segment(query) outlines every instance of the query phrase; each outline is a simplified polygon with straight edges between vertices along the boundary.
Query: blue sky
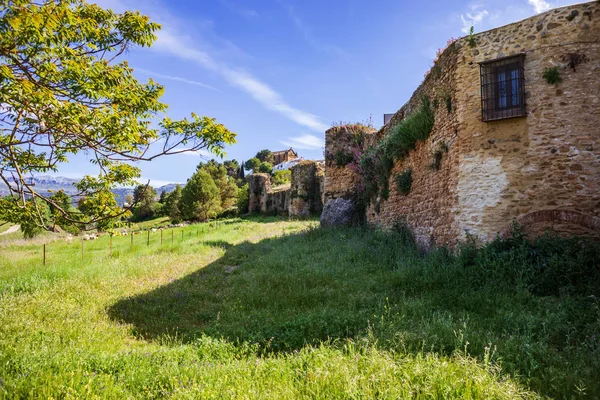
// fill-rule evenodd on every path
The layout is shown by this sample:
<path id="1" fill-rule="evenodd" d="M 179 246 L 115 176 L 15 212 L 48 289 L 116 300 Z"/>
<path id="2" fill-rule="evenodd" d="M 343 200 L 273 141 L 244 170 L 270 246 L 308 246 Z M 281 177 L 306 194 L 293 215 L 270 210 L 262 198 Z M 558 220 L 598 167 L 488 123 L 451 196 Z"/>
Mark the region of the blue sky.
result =
<path id="1" fill-rule="evenodd" d="M 375 127 L 381 127 L 384 113 L 392 113 L 399 109 L 419 85 L 430 66 L 438 48 L 443 48 L 450 37 L 463 37 L 471 25 L 479 32 L 532 16 L 548 9 L 577 2 L 561 0 L 450 1 L 346 0 L 200 0 L 88 0 L 119 12 L 135 8 L 163 26 L 152 48 L 134 48 L 125 56 L 140 80 L 153 79 L 165 86 L 164 102 L 169 105 L 168 114 L 171 118 L 184 118 L 192 112 L 213 117 L 238 134 L 238 143 L 227 149 L 227 158 L 246 160 L 262 149 L 280 150 L 292 146 L 306 159 L 322 159 L 324 132 L 334 122 L 361 122 L 372 118 Z M 143 177 L 156 185 L 168 182 L 185 182 L 205 155 L 194 153 L 170 156 L 140 165 Z M 82 154 L 61 167 L 58 175 L 75 177 L 96 172 Z"/>

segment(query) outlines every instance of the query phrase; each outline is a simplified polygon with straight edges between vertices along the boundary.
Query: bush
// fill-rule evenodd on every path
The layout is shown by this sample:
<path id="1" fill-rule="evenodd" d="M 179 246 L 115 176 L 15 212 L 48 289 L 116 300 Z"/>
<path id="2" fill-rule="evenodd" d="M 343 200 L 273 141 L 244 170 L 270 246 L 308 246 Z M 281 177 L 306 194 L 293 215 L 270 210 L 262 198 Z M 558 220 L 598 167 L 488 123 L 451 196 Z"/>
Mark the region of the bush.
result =
<path id="1" fill-rule="evenodd" d="M 277 186 L 278 185 L 282 185 L 290 182 L 291 180 L 291 170 L 277 170 L 279 171 L 274 171 L 273 174 L 271 181 L 273 185 Z"/>
<path id="2" fill-rule="evenodd" d="M 249 209 L 249 192 L 248 183 L 246 183 L 238 189 L 238 196 L 237 205 L 238 211 L 240 214 L 244 214 L 248 213 Z"/>
<path id="3" fill-rule="evenodd" d="M 410 168 L 397 174 L 395 179 L 396 181 L 397 191 L 401 194 L 405 196 L 409 194 L 411 189 L 412 183 L 412 169 Z"/>

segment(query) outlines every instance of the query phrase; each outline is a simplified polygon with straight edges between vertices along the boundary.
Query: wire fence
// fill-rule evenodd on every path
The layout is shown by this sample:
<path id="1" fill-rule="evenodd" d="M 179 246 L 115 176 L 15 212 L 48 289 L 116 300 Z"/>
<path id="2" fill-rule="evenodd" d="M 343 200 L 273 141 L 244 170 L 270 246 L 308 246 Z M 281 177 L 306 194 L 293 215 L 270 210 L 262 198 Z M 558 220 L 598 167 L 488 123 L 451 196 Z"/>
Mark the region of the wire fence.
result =
<path id="1" fill-rule="evenodd" d="M 129 239 L 129 247 L 132 248 L 136 245 L 143 243 L 148 247 L 152 244 L 174 244 L 177 239 L 181 241 L 195 237 L 200 238 L 202 235 L 210 233 L 223 224 L 223 221 L 215 220 L 206 223 L 181 227 L 163 228 L 151 228 L 134 232 L 120 233 L 112 233 L 101 236 L 93 235 L 85 235 L 78 240 L 81 253 L 81 260 L 85 260 L 90 246 L 99 238 L 108 237 L 108 242 L 103 244 L 100 249 L 96 245 L 93 251 L 105 250 L 109 256 L 113 256 L 113 241 L 122 248 L 124 240 L 128 235 Z M 48 243 L 42 244 L 42 260 L 44 266 L 49 261 L 50 247 Z M 181 235 L 176 234 L 176 230 L 180 230 Z M 91 243 L 86 245 L 87 241 Z"/>

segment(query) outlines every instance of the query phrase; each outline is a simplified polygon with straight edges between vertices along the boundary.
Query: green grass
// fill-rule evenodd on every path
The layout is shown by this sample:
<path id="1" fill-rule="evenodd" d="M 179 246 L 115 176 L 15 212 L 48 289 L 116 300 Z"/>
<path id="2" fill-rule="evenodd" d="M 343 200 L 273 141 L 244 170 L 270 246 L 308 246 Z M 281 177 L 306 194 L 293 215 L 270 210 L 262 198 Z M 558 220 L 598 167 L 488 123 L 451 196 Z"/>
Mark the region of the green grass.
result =
<path id="1" fill-rule="evenodd" d="M 535 398 L 540 396 L 597 398 L 600 393 L 600 311 L 598 299 L 580 286 L 560 285 L 557 295 L 541 295 L 535 291 L 553 291 L 552 278 L 543 286 L 526 286 L 527 277 L 515 278 L 518 264 L 532 262 L 519 251 L 499 247 L 478 252 L 468 247 L 458 259 L 441 250 L 424 256 L 402 241 L 400 235 L 356 229 L 319 230 L 316 221 L 283 221 L 276 218 L 255 218 L 248 220 L 230 219 L 213 229 L 200 224 L 174 230 L 173 243 L 169 233 L 152 233 L 150 246 L 145 235 L 136 235 L 133 247 L 128 236 L 113 238 L 113 256 L 108 255 L 108 237 L 85 243 L 85 259 L 81 261 L 81 242 L 56 241 L 48 244 L 48 265 L 42 266 L 39 241 L 0 244 L 0 398 L 14 398 L 366 398 Z M 557 253 L 538 246 L 549 272 L 563 261 Z M 569 257 L 585 266 L 591 256 L 574 246 Z"/>

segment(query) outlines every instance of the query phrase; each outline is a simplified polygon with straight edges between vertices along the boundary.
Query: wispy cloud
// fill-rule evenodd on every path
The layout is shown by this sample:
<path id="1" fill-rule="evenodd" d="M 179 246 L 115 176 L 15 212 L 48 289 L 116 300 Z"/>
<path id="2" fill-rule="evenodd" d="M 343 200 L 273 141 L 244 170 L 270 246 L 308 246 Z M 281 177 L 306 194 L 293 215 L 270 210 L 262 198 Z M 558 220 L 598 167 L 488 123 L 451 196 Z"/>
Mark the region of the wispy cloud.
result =
<path id="1" fill-rule="evenodd" d="M 191 80 L 179 77 L 167 75 L 148 70 L 141 68 L 135 67 L 134 70 L 142 73 L 146 75 L 158 78 L 176 81 L 197 86 L 217 91 L 221 91 L 214 87 L 195 80 Z"/>
<path id="2" fill-rule="evenodd" d="M 284 100 L 282 96 L 267 84 L 246 71 L 232 67 L 225 63 L 217 60 L 212 55 L 196 46 L 196 40 L 178 31 L 177 27 L 184 24 L 179 22 L 164 9 L 159 12 L 150 9 L 142 11 L 161 24 L 162 28 L 157 34 L 157 41 L 150 49 L 195 63 L 204 68 L 219 75 L 229 84 L 245 92 L 266 108 L 277 113 L 299 125 L 306 127 L 314 131 L 326 131 L 329 127 L 322 118 L 315 115 L 293 107 Z M 109 4 L 117 10 L 127 9 L 127 0 L 95 0 L 101 5 Z"/>
<path id="3" fill-rule="evenodd" d="M 316 50 L 327 53 L 332 53 L 349 59 L 350 54 L 338 46 L 324 43 L 316 38 L 308 26 L 297 14 L 293 6 L 287 3 L 282 0 L 278 0 L 278 2 L 286 11 L 289 17 L 297 30 L 308 44 Z"/>
<path id="4" fill-rule="evenodd" d="M 547 1 L 543 0 L 528 0 L 528 2 L 534 9 L 536 13 L 540 13 L 548 10 L 552 8 L 550 4 Z"/>
<path id="5" fill-rule="evenodd" d="M 462 22 L 462 26 L 461 31 L 464 33 L 469 33 L 470 28 L 477 25 L 481 24 L 484 19 L 489 16 L 489 12 L 485 9 L 483 9 L 483 6 L 479 4 L 473 4 L 469 6 L 470 11 L 460 16 Z"/>
<path id="6" fill-rule="evenodd" d="M 257 11 L 253 9 L 247 8 L 237 3 L 231 1 L 225 0 L 219 0 L 219 2 L 231 11 L 240 16 L 248 20 L 254 19 L 258 17 L 259 15 Z"/>
<path id="7" fill-rule="evenodd" d="M 307 134 L 301 136 L 295 137 L 291 137 L 286 140 L 279 141 L 286 146 L 293 147 L 297 149 L 308 150 L 316 150 L 324 148 L 325 144 L 323 139 L 313 135 Z"/>
<path id="8" fill-rule="evenodd" d="M 295 108 L 285 102 L 281 95 L 274 90 L 268 85 L 246 71 L 234 69 L 213 59 L 210 55 L 190 45 L 190 39 L 174 32 L 168 27 L 163 26 L 163 30 L 158 33 L 158 39 L 154 48 L 159 51 L 173 55 L 183 59 L 193 61 L 205 68 L 220 74 L 229 84 L 242 90 L 247 93 L 266 108 L 278 113 L 302 126 L 307 127 L 315 131 L 325 131 L 329 127 L 317 116 Z"/>

